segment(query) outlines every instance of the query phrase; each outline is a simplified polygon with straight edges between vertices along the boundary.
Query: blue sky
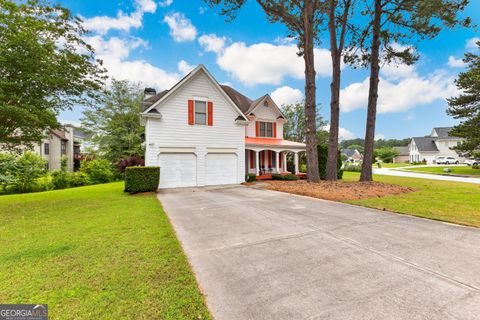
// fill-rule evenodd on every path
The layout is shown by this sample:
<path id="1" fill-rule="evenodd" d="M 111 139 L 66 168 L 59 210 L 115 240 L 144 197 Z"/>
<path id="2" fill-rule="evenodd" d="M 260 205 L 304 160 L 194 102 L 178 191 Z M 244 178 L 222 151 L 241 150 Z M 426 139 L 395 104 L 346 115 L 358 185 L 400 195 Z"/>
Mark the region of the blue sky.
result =
<path id="1" fill-rule="evenodd" d="M 129 0 L 111 1 L 63 0 L 61 4 L 84 18 L 86 27 L 92 31 L 87 40 L 96 48 L 98 57 L 103 59 L 110 75 L 116 78 L 140 82 L 160 90 L 169 88 L 195 65 L 204 64 L 220 83 L 226 83 L 253 99 L 269 92 L 277 103 L 292 102 L 302 98 L 304 93 L 303 60 L 295 55 L 296 49 L 295 44 L 285 37 L 287 30 L 280 24 L 269 24 L 261 8 L 252 0 L 243 7 L 234 21 L 226 23 L 224 17 L 219 15 L 219 8 L 209 8 L 203 1 L 189 0 Z M 403 138 L 429 134 L 432 127 L 453 125 L 456 121 L 446 115 L 446 98 L 457 93 L 453 81 L 458 73 L 464 70 L 461 60 L 465 51 L 472 51 L 474 40 L 480 37 L 478 30 L 457 29 L 445 30 L 435 39 L 423 42 L 417 47 L 421 58 L 415 66 L 384 66 L 380 83 L 379 114 L 377 118 L 377 138 Z M 368 70 L 354 69 L 347 66 L 343 68 L 341 100 L 341 138 L 364 137 L 366 112 L 365 108 L 368 89 Z M 321 105 L 320 113 L 328 120 L 329 116 L 330 80 L 330 60 L 327 38 L 323 37 L 323 41 L 316 50 L 317 88 L 317 100 Z M 72 111 L 62 112 L 59 116 L 60 121 L 77 123 L 81 117 L 82 107 L 77 107 Z M 480 24 L 480 1 L 472 0 L 465 14 L 472 16 L 475 23 Z"/>

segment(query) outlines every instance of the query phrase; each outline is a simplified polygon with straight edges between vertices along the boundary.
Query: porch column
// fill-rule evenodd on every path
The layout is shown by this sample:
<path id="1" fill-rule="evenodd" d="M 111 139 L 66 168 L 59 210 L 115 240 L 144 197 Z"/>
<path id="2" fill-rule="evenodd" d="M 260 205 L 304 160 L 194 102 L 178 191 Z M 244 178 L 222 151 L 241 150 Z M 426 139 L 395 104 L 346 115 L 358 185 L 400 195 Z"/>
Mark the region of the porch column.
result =
<path id="1" fill-rule="evenodd" d="M 255 150 L 254 153 L 255 151 L 255 169 L 256 167 L 255 171 L 256 170 L 255 172 L 258 177 L 259 173 L 259 152 Z"/>
<path id="2" fill-rule="evenodd" d="M 299 172 L 299 163 L 298 152 L 295 152 L 294 155 L 294 160 L 295 174 L 298 174 Z"/>
<path id="3" fill-rule="evenodd" d="M 280 157 L 278 156 L 280 156 L 279 151 L 275 151 L 276 161 L 275 160 L 276 168 L 276 172 L 278 173 L 280 172 L 279 165 L 279 161 Z"/>
<path id="4" fill-rule="evenodd" d="M 287 152 L 283 152 L 283 159 L 282 164 L 283 166 L 282 171 L 285 172 L 287 171 Z"/>

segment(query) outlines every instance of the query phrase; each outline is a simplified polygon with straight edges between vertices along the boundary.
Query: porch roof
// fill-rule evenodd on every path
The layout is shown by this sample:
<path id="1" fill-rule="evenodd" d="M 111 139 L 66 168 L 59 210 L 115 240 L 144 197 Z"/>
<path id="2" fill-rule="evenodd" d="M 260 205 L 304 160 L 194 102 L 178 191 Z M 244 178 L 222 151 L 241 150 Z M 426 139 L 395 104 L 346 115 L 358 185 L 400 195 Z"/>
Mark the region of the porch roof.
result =
<path id="1" fill-rule="evenodd" d="M 246 136 L 245 141 L 246 147 L 263 147 L 267 146 L 268 147 L 287 148 L 302 149 L 306 149 L 306 145 L 303 143 L 296 142 L 283 139 L 269 138 L 247 137 Z"/>

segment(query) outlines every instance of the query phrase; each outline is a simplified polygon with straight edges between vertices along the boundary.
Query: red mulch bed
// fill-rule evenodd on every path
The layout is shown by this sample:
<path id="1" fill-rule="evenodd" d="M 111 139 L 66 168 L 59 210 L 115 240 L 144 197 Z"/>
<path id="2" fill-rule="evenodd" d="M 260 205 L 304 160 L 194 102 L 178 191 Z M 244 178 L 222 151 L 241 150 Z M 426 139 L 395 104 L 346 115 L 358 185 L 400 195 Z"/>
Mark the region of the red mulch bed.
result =
<path id="1" fill-rule="evenodd" d="M 391 195 L 401 194 L 415 191 L 415 189 L 407 187 L 376 182 L 352 182 L 338 181 L 334 182 L 326 181 L 322 181 L 318 183 L 310 183 L 304 180 L 292 181 L 281 181 L 273 180 L 268 182 L 269 186 L 263 187 L 266 189 L 289 193 L 335 201 L 356 200 L 380 197 Z"/>

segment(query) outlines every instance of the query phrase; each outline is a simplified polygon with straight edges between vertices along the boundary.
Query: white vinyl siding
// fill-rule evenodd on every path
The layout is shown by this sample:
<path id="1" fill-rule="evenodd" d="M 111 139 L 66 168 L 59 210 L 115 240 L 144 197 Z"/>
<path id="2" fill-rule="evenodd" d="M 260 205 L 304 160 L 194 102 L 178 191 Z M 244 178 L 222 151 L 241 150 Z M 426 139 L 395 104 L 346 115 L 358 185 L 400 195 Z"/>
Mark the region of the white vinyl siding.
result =
<path id="1" fill-rule="evenodd" d="M 146 126 L 147 148 L 145 160 L 147 165 L 158 165 L 161 148 L 170 147 L 179 148 L 193 148 L 196 157 L 197 177 L 196 185 L 201 186 L 206 184 L 206 166 L 207 148 L 226 148 L 233 149 L 238 158 L 236 169 L 236 184 L 244 181 L 245 126 L 234 123 L 238 114 L 219 90 L 203 71 L 200 71 L 164 101 L 157 106 L 157 110 L 162 114 L 162 119 L 148 118 Z M 195 100 L 195 97 L 203 97 L 214 104 L 213 120 L 214 126 L 198 125 L 188 125 L 188 100 Z"/>

